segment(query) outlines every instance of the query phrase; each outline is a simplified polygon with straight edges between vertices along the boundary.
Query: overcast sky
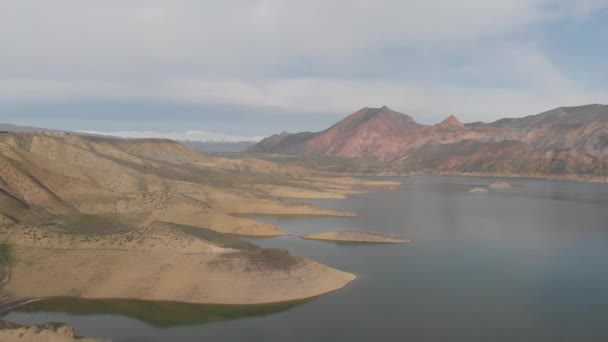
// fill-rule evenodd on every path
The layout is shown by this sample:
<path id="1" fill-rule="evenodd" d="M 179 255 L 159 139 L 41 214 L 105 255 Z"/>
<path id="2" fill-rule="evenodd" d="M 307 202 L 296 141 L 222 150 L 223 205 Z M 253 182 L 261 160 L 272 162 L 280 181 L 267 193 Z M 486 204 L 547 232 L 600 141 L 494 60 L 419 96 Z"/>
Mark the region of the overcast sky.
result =
<path id="1" fill-rule="evenodd" d="M 452 113 L 464 121 L 491 121 L 501 117 L 525 116 L 557 107 L 593 103 L 608 103 L 608 0 L 417 0 L 374 1 L 370 0 L 216 0 L 174 0 L 168 1 L 96 0 L 0 0 L 0 122 L 87 131 L 153 131 L 179 133 L 196 131 L 243 137 L 261 136 L 283 131 L 320 130 L 342 117 L 361 108 L 386 106 L 412 116 L 421 123 L 435 123 Z"/>

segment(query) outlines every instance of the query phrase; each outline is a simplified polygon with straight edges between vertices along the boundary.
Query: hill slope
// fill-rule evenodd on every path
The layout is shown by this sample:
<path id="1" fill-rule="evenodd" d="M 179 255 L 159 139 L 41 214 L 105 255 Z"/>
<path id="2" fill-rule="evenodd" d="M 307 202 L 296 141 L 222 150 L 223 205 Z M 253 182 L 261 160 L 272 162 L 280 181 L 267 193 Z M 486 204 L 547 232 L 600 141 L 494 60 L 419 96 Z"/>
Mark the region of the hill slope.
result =
<path id="1" fill-rule="evenodd" d="M 351 115 L 324 131 L 316 133 L 284 134 L 269 137 L 247 151 L 254 153 L 271 153 L 372 159 L 384 163 L 383 171 L 416 171 L 429 169 L 440 172 L 463 173 L 538 174 L 573 174 L 602 175 L 605 170 L 605 161 L 608 157 L 608 105 L 589 105 L 577 107 L 564 107 L 519 119 L 502 119 L 492 123 L 478 123 L 463 124 L 454 116 L 449 117 L 441 123 L 431 126 L 417 124 L 411 117 L 392 111 L 386 107 L 374 109 L 365 108 Z"/>
<path id="2" fill-rule="evenodd" d="M 288 203 L 253 185 L 289 185 L 298 189 L 307 174 L 303 169 L 288 167 L 250 158 L 237 160 L 209 157 L 195 152 L 182 145 L 169 140 L 154 139 L 128 140 L 82 136 L 57 132 L 39 133 L 13 133 L 0 135 L 0 213 L 4 222 L 13 221 L 31 224 L 64 225 L 66 216 L 88 215 L 122 217 L 126 215 L 137 216 L 138 225 L 153 221 L 161 221 L 192 225 L 236 234 L 255 235 L 277 235 L 282 233 L 272 226 L 231 215 L 240 213 L 344 215 L 345 213 L 317 208 L 309 205 Z M 318 189 L 299 189 L 298 191 L 316 193 Z"/>
<path id="3" fill-rule="evenodd" d="M 355 276 L 283 251 L 261 248 L 228 235 L 268 236 L 285 235 L 274 226 L 239 216 L 243 214 L 260 214 L 350 216 L 354 214 L 307 205 L 287 202 L 282 198 L 341 198 L 361 187 L 387 184 L 343 178 L 323 178 L 303 169 L 251 158 L 229 159 L 211 157 L 197 153 L 171 140 L 155 139 L 128 140 L 54 132 L 0 133 L 0 241 L 11 245 L 10 279 L 0 287 L 0 297 L 17 301 L 26 298 L 51 297 L 115 298 L 174 301 L 198 303 L 250 304 L 293 300 L 316 296 L 341 288 L 353 280 Z"/>

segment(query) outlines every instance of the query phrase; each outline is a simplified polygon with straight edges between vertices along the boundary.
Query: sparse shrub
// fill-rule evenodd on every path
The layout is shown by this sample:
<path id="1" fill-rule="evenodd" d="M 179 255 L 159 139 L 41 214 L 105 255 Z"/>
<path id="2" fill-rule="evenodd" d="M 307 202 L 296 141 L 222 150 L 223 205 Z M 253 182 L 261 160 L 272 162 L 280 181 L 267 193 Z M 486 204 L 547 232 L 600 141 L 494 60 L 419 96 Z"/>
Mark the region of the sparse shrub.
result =
<path id="1" fill-rule="evenodd" d="M 61 328 L 65 326 L 67 326 L 68 325 L 62 322 L 48 322 L 50 323 L 44 323 L 42 326 L 43 328 L 47 328 L 54 331 L 58 331 Z"/>
<path id="2" fill-rule="evenodd" d="M 0 263 L 3 264 L 9 264 L 11 263 L 13 259 L 12 252 L 12 245 L 9 243 L 5 241 L 0 241 Z"/>

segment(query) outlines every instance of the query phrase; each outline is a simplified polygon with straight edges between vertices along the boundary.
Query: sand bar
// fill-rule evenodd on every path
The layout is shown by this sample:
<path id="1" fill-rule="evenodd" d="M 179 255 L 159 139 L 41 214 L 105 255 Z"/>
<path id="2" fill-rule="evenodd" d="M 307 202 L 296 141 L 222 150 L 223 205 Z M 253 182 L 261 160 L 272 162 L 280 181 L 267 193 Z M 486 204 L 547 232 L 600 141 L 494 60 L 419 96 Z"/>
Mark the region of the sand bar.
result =
<path id="1" fill-rule="evenodd" d="M 410 240 L 402 237 L 385 235 L 377 233 L 356 231 L 337 231 L 335 232 L 329 232 L 302 236 L 303 239 L 320 240 L 328 241 L 347 242 L 379 243 L 404 243 L 411 242 Z"/>

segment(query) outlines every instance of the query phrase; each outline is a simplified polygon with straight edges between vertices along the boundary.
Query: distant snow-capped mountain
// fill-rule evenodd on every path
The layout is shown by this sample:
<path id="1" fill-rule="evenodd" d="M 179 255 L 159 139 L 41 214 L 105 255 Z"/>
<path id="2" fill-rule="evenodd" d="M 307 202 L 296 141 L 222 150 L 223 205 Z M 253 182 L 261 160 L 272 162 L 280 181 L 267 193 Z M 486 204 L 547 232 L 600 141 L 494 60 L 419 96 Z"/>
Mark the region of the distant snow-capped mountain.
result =
<path id="1" fill-rule="evenodd" d="M 125 138 L 161 138 L 179 141 L 200 142 L 220 142 L 224 143 L 228 142 L 232 143 L 237 142 L 250 142 L 257 143 L 266 137 L 260 136 L 241 136 L 210 132 L 202 130 L 191 130 L 184 132 L 169 132 L 147 131 L 118 131 L 112 132 L 90 131 L 80 131 L 80 133 L 111 136 Z"/>

